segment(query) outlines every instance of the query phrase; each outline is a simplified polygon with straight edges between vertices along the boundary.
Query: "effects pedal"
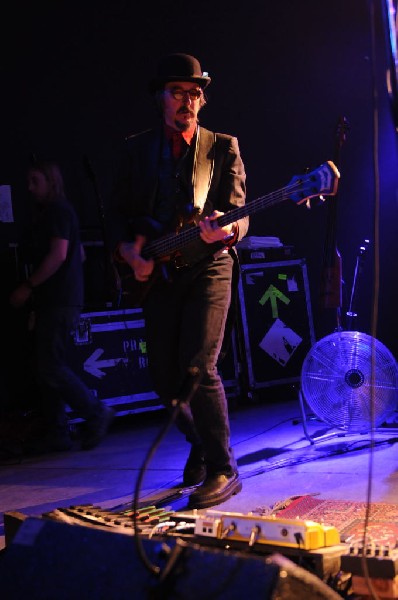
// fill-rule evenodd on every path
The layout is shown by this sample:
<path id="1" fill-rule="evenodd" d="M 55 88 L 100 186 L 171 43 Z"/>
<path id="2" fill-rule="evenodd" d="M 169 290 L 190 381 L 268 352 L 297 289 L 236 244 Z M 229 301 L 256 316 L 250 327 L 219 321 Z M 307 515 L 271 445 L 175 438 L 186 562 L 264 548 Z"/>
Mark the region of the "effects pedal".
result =
<path id="1" fill-rule="evenodd" d="M 295 519 L 282 519 L 271 516 L 267 517 L 256 516 L 250 513 L 246 515 L 238 513 L 222 512 L 215 510 L 208 510 L 204 515 L 198 515 L 195 525 L 195 535 L 221 539 L 247 542 L 250 547 L 256 544 L 263 544 L 307 550 L 312 550 L 340 544 L 340 536 L 336 528 L 332 526 L 327 526 L 314 522 Z"/>

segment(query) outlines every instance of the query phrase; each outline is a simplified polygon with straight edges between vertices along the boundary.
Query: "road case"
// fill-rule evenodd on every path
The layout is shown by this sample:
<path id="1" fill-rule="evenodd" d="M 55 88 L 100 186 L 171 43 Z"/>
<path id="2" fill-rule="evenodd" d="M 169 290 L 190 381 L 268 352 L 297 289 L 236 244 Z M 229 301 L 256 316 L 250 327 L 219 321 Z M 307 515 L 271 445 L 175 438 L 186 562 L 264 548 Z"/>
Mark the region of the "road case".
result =
<path id="1" fill-rule="evenodd" d="M 95 393 L 97 397 L 116 410 L 117 414 L 124 414 L 160 408 L 161 404 L 157 395 L 153 390 L 149 374 L 145 335 L 145 325 L 141 309 L 82 312 L 77 328 L 72 333 L 73 342 L 71 350 L 72 367 L 90 389 Z"/>
<path id="2" fill-rule="evenodd" d="M 241 279 L 239 285 L 240 321 L 241 341 L 245 358 L 244 363 L 248 392 L 273 385 L 293 383 L 299 381 L 303 361 L 309 350 L 315 341 L 306 264 L 304 259 L 273 262 L 241 264 Z"/>
<path id="3" fill-rule="evenodd" d="M 83 312 L 77 327 L 72 333 L 71 363 L 76 372 L 97 397 L 114 408 L 118 415 L 157 409 L 163 406 L 153 390 L 149 370 L 146 348 L 145 323 L 141 308 L 118 310 Z M 227 396 L 236 396 L 239 392 L 239 368 L 237 356 L 235 335 L 233 335 L 231 347 L 220 366 L 220 370 Z"/>

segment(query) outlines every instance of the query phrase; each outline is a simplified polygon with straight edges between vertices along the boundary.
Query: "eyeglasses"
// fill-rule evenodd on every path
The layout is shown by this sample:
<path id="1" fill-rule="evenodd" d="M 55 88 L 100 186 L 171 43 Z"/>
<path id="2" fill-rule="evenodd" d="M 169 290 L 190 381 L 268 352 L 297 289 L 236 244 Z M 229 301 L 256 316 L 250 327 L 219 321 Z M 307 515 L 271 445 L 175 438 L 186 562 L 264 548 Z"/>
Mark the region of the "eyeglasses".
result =
<path id="1" fill-rule="evenodd" d="M 164 90 L 169 92 L 173 97 L 175 99 L 180 101 L 184 99 L 186 96 L 188 94 L 191 101 L 197 100 L 202 97 L 202 90 L 193 88 L 189 90 L 184 90 L 180 88 L 168 88 L 170 89 Z"/>

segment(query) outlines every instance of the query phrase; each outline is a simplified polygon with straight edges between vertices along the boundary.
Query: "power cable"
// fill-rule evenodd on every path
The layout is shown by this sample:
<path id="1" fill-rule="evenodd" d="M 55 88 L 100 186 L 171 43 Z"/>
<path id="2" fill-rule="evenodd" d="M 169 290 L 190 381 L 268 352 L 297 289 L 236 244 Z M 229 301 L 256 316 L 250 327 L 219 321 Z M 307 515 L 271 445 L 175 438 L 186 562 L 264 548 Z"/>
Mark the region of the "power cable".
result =
<path id="1" fill-rule="evenodd" d="M 367 486 L 366 507 L 362 545 L 366 549 L 371 508 L 375 436 L 374 430 L 375 410 L 375 385 L 374 387 L 376 369 L 375 360 L 375 344 L 377 333 L 379 293 L 380 266 L 379 262 L 380 244 L 380 196 L 379 147 L 379 99 L 377 79 L 376 23 L 375 6 L 374 0 L 370 0 L 369 5 L 370 20 L 371 72 L 373 111 L 373 160 L 374 182 L 373 231 L 374 238 L 373 251 L 373 275 L 371 321 L 371 335 L 372 339 L 371 354 L 370 414 L 371 424 L 371 441 L 369 455 L 368 478 Z M 362 565 L 365 581 L 370 593 L 375 600 L 379 598 L 370 578 L 365 551 L 363 552 Z"/>

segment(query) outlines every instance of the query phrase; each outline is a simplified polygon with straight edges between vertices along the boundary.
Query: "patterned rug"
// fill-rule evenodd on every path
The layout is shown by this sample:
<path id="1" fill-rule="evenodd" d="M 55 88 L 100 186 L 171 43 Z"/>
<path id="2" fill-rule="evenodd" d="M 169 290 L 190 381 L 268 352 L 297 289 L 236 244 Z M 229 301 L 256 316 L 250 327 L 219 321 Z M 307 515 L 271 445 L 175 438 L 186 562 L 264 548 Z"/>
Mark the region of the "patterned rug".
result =
<path id="1" fill-rule="evenodd" d="M 309 520 L 326 525 L 334 526 L 340 533 L 341 541 L 351 544 L 362 544 L 366 514 L 366 502 L 359 502 L 319 499 L 309 495 L 290 498 L 274 506 L 271 512 L 275 516 L 288 519 L 298 518 L 302 520 Z M 391 548 L 398 547 L 398 504 L 382 503 L 371 503 L 368 525 L 366 535 L 367 542 L 383 545 L 387 545 Z"/>

